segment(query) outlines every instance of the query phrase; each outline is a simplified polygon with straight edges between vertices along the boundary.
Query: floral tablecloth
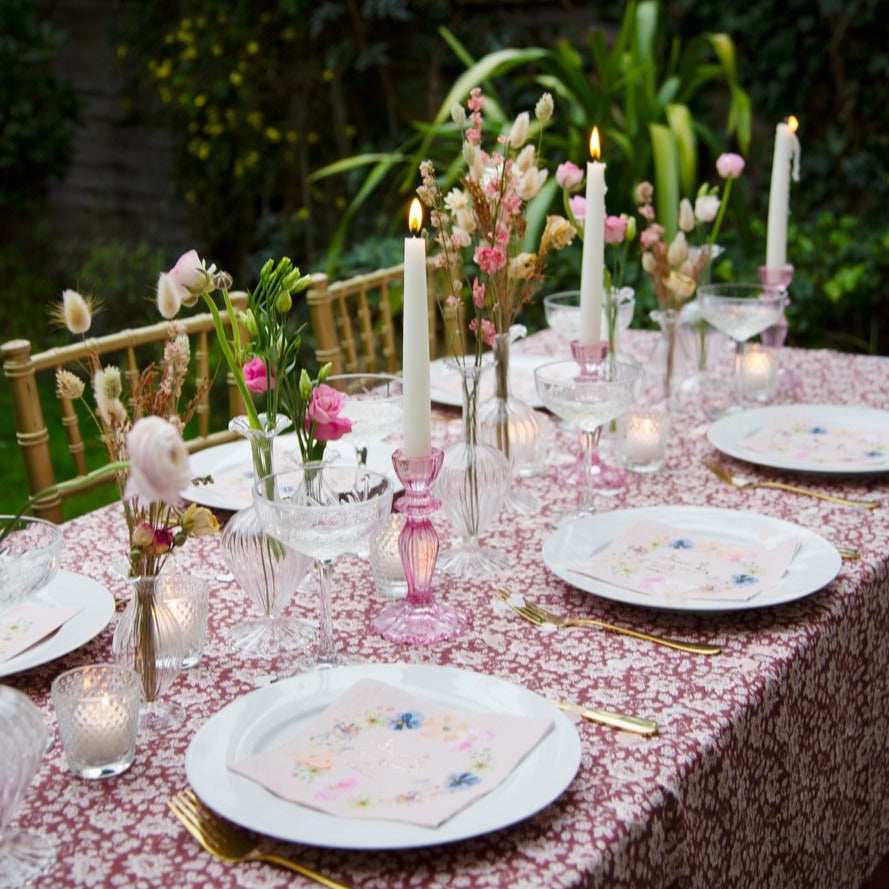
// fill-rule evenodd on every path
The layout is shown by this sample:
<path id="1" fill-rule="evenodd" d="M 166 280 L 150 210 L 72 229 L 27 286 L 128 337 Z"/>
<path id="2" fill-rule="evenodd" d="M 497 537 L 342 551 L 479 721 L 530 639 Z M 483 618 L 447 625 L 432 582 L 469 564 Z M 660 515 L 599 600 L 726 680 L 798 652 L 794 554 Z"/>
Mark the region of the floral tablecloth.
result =
<path id="1" fill-rule="evenodd" d="M 706 422 L 692 405 L 677 417 L 665 468 L 650 475 L 630 475 L 627 488 L 601 505 L 605 509 L 662 504 L 708 505 L 751 510 L 793 521 L 861 552 L 859 561 L 845 561 L 836 580 L 815 595 L 779 607 L 728 614 L 679 614 L 603 601 L 571 587 L 550 573 L 540 557 L 548 520 L 574 507 L 576 494 L 563 458 L 577 443 L 550 418 L 550 458 L 539 474 L 520 483 L 544 501 L 541 515 L 502 516 L 485 541 L 513 555 L 509 585 L 557 611 L 629 624 L 651 632 L 724 644 L 721 657 L 692 656 L 597 630 L 542 632 L 492 603 L 492 584 L 438 581 L 438 594 L 471 611 L 471 630 L 458 640 L 418 649 L 400 647 L 372 634 L 370 620 L 380 607 L 366 563 L 348 557 L 337 563 L 333 615 L 339 645 L 370 662 L 416 661 L 452 665 L 515 681 L 545 695 L 653 718 L 660 723 L 660 735 L 648 739 L 584 722 L 578 726 L 584 753 L 579 773 L 564 795 L 534 818 L 475 840 L 415 851 L 358 853 L 285 846 L 281 851 L 353 887 L 701 887 L 858 887 L 889 847 L 889 754 L 885 715 L 889 710 L 889 498 L 886 476 L 804 479 L 817 488 L 853 497 L 884 496 L 886 506 L 868 512 L 766 489 L 739 491 L 721 483 L 701 466 L 701 457 L 716 455 L 705 436 Z M 40 887 L 276 887 L 307 884 L 302 878 L 264 863 L 229 865 L 204 853 L 165 807 L 168 797 L 185 787 L 184 753 L 194 732 L 222 706 L 253 689 L 252 676 L 276 666 L 246 661 L 225 645 L 225 632 L 251 612 L 245 595 L 226 575 L 217 538 L 190 541 L 177 556 L 178 565 L 208 578 L 212 588 L 210 636 L 202 664 L 179 677 L 169 693 L 187 712 L 186 724 L 140 748 L 129 772 L 105 782 L 85 782 L 66 772 L 60 743 L 49 752 L 23 803 L 18 823 L 53 836 L 58 849 L 55 866 L 35 884 Z M 824 351 L 784 350 L 785 377 L 777 399 L 889 408 L 889 361 Z M 99 580 L 115 593 L 123 592 L 112 567 L 123 551 L 124 525 L 116 505 L 66 524 L 64 567 Z M 71 666 L 110 659 L 111 625 L 89 644 L 54 662 L 5 679 L 40 704 L 53 733 L 56 721 L 48 691 L 53 677 Z M 549 331 L 519 345 L 527 353 L 559 352 L 565 346 Z M 653 345 L 651 334 L 629 332 L 628 350 L 643 359 Z M 722 459 L 750 477 L 800 479 Z M 434 423 L 440 442 L 459 435 L 457 421 Z M 292 610 L 312 616 L 313 603 L 308 596 L 294 601 Z"/>

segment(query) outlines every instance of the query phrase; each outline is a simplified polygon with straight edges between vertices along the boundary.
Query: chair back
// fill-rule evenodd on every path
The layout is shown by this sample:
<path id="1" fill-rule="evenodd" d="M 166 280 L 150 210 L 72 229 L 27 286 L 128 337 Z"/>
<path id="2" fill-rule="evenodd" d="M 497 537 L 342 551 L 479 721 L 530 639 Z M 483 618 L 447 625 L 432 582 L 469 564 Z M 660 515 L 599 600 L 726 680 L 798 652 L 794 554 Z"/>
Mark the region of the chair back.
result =
<path id="1" fill-rule="evenodd" d="M 326 274 L 315 274 L 307 291 L 307 300 L 315 343 L 315 353 L 319 367 L 331 362 L 333 374 L 350 373 L 397 373 L 401 368 L 402 358 L 400 328 L 395 322 L 403 312 L 403 264 L 332 283 Z M 439 320 L 436 276 L 433 269 L 428 266 L 428 298 L 430 356 L 447 353 L 448 343 L 454 338 L 463 313 L 453 308 L 445 308 L 443 320 Z"/>
<path id="2" fill-rule="evenodd" d="M 91 356 L 96 356 L 102 364 L 121 362 L 125 387 L 132 393 L 140 378 L 147 346 L 161 344 L 168 338 L 170 326 L 166 321 L 146 327 L 128 330 L 32 354 L 29 340 L 13 339 L 0 345 L 4 373 L 10 385 L 17 441 L 23 456 L 30 496 L 88 472 L 86 446 L 74 402 L 54 389 L 55 372 L 61 368 L 80 367 L 80 377 Z M 215 335 L 212 316 L 207 313 L 178 320 L 177 324 L 189 338 L 195 383 L 200 394 L 195 414 L 197 434 L 186 442 L 191 452 L 233 439 L 234 435 L 226 427 L 211 433 L 211 391 L 210 344 Z M 63 521 L 61 501 L 75 492 L 56 492 L 34 503 L 33 511 L 35 515 L 57 522 Z M 68 458 L 64 468 L 58 456 L 54 459 L 43 406 L 59 421 L 52 424 L 54 428 L 66 430 Z M 228 416 L 244 412 L 243 402 L 233 379 L 227 373 L 228 393 Z M 247 296 L 243 293 L 232 293 L 232 303 L 239 309 L 246 308 Z M 159 359 L 156 349 L 144 362 L 144 366 Z M 43 376 L 52 381 L 41 386 L 37 383 Z M 55 398 L 44 395 L 51 384 Z M 226 311 L 222 313 L 223 324 L 230 325 Z M 46 405 L 40 400 L 42 388 Z"/>

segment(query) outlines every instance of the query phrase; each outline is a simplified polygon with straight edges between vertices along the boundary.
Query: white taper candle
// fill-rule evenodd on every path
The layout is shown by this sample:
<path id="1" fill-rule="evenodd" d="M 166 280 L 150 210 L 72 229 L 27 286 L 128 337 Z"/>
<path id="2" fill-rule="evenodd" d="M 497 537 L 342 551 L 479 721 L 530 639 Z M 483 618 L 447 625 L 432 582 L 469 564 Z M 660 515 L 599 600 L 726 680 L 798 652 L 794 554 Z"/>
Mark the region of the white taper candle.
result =
<path id="1" fill-rule="evenodd" d="M 796 118 L 791 116 L 788 121 L 779 123 L 776 129 L 771 178 L 767 234 L 766 267 L 770 269 L 782 269 L 787 263 L 787 225 L 788 221 L 791 171 L 795 182 L 799 180 L 799 167 L 800 143 L 795 131 L 798 125 Z"/>
<path id="2" fill-rule="evenodd" d="M 604 233 L 605 211 L 605 164 L 599 161 L 600 150 L 598 129 L 594 127 L 590 138 L 590 150 L 594 160 L 587 164 L 587 177 L 585 197 L 584 232 L 582 259 L 580 302 L 580 322 L 579 341 L 585 344 L 598 343 L 601 339 L 601 319 L 604 290 Z"/>

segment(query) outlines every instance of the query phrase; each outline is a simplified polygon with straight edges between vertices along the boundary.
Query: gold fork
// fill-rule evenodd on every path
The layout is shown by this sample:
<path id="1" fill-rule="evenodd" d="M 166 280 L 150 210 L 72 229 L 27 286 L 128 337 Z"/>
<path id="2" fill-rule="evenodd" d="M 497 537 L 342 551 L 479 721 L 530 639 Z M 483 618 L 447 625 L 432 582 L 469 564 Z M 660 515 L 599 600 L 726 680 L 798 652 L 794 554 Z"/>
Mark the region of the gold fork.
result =
<path id="1" fill-rule="evenodd" d="M 724 466 L 708 458 L 702 458 L 703 465 L 725 483 L 740 489 L 762 487 L 782 490 L 843 505 L 864 508 L 878 508 L 882 503 L 877 500 L 865 500 L 839 497 L 822 493 L 806 488 L 773 481 L 762 481 L 744 480 L 737 478 Z"/>
<path id="2" fill-rule="evenodd" d="M 258 851 L 258 840 L 205 807 L 190 788 L 171 797 L 167 804 L 187 829 L 208 852 L 224 860 L 234 862 L 262 860 L 292 870 L 330 889 L 348 889 L 350 888 L 297 863 L 275 854 Z"/>
<path id="3" fill-rule="evenodd" d="M 549 624 L 559 628 L 592 626 L 689 653 L 707 655 L 717 655 L 723 651 L 720 646 L 700 644 L 683 640 L 673 640 L 590 618 L 568 618 L 548 611 L 525 599 L 521 606 L 510 601 L 511 595 L 507 589 L 498 589 L 498 595 L 514 611 L 522 617 L 538 626 Z"/>

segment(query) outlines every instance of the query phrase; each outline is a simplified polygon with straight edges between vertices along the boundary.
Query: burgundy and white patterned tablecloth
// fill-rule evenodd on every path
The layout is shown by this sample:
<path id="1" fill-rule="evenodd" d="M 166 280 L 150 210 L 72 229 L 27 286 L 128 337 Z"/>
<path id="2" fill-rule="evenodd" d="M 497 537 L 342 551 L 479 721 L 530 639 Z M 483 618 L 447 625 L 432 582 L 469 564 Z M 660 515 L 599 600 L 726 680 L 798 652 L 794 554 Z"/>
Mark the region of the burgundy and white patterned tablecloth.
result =
<path id="1" fill-rule="evenodd" d="M 543 694 L 653 718 L 661 724 L 660 735 L 647 739 L 586 723 L 579 725 L 584 754 L 580 771 L 565 794 L 541 813 L 519 825 L 467 842 L 416 851 L 363 853 L 294 847 L 283 850 L 319 871 L 360 889 L 404 887 L 815 887 L 856 889 L 889 847 L 889 641 L 889 494 L 886 476 L 806 479 L 817 488 L 856 497 L 884 495 L 886 507 L 868 512 L 766 489 L 738 491 L 720 483 L 701 466 L 700 458 L 711 453 L 702 415 L 680 415 L 664 469 L 651 475 L 631 475 L 625 490 L 602 505 L 604 509 L 661 504 L 702 504 L 752 510 L 788 519 L 861 551 L 860 561 L 844 562 L 836 581 L 810 597 L 775 608 L 725 614 L 666 613 L 604 601 L 570 588 L 547 570 L 540 555 L 548 520 L 570 509 L 577 495 L 554 460 L 524 484 L 543 499 L 542 515 L 501 517 L 485 540 L 513 555 L 512 586 L 555 610 L 635 625 L 642 630 L 724 644 L 722 657 L 693 656 L 593 629 L 546 633 L 491 605 L 492 589 L 485 583 L 453 583 L 439 576 L 438 593 L 472 612 L 471 630 L 458 640 L 412 651 L 373 635 L 369 619 L 381 607 L 364 562 L 343 558 L 336 570 L 334 617 L 339 645 L 371 662 L 418 661 L 447 664 L 509 679 Z M 225 632 L 249 613 L 246 597 L 225 575 L 217 538 L 189 542 L 177 556 L 179 566 L 209 578 L 212 590 L 209 643 L 202 664 L 177 679 L 169 694 L 187 710 L 184 726 L 138 749 L 136 762 L 125 775 L 103 782 L 83 782 L 66 771 L 60 743 L 47 755 L 22 807 L 19 824 L 51 834 L 58 845 L 57 861 L 38 887 L 276 887 L 308 884 L 300 877 L 263 863 L 228 865 L 203 852 L 165 807 L 168 797 L 185 786 L 184 754 L 192 734 L 221 707 L 252 689 L 252 675 L 275 667 L 247 662 L 225 646 Z M 822 351 L 784 350 L 785 365 L 798 377 L 792 400 L 889 408 L 889 361 Z M 120 592 L 112 566 L 123 550 L 124 527 L 118 506 L 112 506 L 66 524 L 64 567 L 98 579 Z M 49 690 L 52 677 L 71 666 L 110 659 L 111 626 L 92 642 L 55 662 L 6 679 L 37 702 L 56 731 Z M 520 344 L 529 353 L 560 348 L 548 331 Z M 630 332 L 627 348 L 643 357 L 653 344 L 652 335 Z M 551 422 L 553 453 L 570 451 L 576 442 Z M 787 474 L 742 467 L 750 477 L 785 478 Z M 435 424 L 438 435 L 458 433 L 458 422 Z M 293 608 L 311 615 L 313 602 L 296 600 Z"/>

